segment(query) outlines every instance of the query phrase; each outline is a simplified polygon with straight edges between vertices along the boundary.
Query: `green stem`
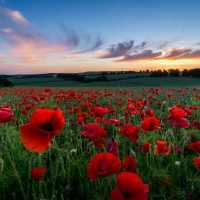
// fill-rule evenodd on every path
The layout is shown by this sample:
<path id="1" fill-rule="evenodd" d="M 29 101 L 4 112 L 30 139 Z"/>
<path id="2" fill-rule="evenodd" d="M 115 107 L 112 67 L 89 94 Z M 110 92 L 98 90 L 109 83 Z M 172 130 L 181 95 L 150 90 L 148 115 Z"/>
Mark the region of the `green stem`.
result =
<path id="1" fill-rule="evenodd" d="M 26 200 L 24 191 L 22 185 L 19 175 L 16 169 L 15 168 L 15 167 L 7 150 L 6 147 L 2 146 L 0 146 L 0 148 L 4 149 L 9 160 L 11 164 L 14 171 L 14 173 L 16 177 L 16 178 L 18 181 L 22 194 L 24 200 Z"/>

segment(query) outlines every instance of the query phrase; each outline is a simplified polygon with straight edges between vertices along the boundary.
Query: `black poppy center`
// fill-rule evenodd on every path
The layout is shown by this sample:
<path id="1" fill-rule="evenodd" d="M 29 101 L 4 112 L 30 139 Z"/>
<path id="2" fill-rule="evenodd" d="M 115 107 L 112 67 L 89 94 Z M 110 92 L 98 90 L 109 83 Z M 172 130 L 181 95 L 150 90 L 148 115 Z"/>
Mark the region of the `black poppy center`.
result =
<path id="1" fill-rule="evenodd" d="M 52 132 L 54 129 L 51 123 L 50 122 L 46 122 L 44 126 L 43 127 L 44 130 L 47 131 Z"/>
<path id="2" fill-rule="evenodd" d="M 125 198 L 130 198 L 132 196 L 127 192 L 125 193 L 124 194 Z"/>

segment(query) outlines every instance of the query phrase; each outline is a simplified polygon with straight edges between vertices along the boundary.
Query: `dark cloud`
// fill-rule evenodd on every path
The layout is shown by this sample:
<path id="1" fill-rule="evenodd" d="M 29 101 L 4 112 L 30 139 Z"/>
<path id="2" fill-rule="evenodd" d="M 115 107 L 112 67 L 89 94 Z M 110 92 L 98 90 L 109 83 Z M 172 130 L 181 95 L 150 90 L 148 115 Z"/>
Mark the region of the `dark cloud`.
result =
<path id="1" fill-rule="evenodd" d="M 116 45 L 110 45 L 109 49 L 108 47 L 106 54 L 105 52 L 105 55 L 104 55 L 99 58 L 110 58 L 122 56 L 128 53 L 131 49 L 134 43 L 134 41 L 130 40 L 132 41 L 119 43 Z"/>
<path id="2" fill-rule="evenodd" d="M 125 62 L 123 61 L 127 62 L 136 61 L 142 60 L 157 59 L 155 58 L 162 55 L 162 52 L 155 52 L 155 53 L 151 50 L 144 50 L 140 53 L 128 55 L 125 55 L 123 59 L 116 61 L 119 62 L 123 62 L 121 61 Z"/>

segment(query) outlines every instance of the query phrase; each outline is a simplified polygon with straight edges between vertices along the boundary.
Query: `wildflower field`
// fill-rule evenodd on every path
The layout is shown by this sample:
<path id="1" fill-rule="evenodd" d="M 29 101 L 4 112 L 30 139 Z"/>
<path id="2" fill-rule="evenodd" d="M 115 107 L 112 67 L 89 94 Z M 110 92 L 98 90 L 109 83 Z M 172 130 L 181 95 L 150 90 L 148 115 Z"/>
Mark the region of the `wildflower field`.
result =
<path id="1" fill-rule="evenodd" d="M 0 199 L 33 200 L 105 200 L 109 199 L 114 200 L 200 200 L 200 114 L 199 110 L 200 104 L 200 91 L 198 83 L 195 87 L 170 88 L 166 87 L 134 87 L 126 89 L 112 89 L 108 88 L 84 89 L 22 88 L 0 89 Z"/>

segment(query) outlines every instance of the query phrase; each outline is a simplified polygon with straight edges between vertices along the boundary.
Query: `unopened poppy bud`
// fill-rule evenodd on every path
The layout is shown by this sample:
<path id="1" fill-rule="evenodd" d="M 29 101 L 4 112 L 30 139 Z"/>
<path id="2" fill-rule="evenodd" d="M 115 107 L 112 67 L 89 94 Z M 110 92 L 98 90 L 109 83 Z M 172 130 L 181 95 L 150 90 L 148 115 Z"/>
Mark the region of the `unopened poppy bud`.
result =
<path id="1" fill-rule="evenodd" d="M 130 155 L 134 158 L 136 159 L 136 155 L 134 151 L 132 150 L 130 150 Z"/>
<path id="2" fill-rule="evenodd" d="M 88 147 L 92 146 L 94 144 L 93 141 L 92 141 L 88 143 L 87 146 Z"/>
<path id="3" fill-rule="evenodd" d="M 75 149 L 73 149 L 69 151 L 71 152 L 69 153 L 73 154 L 77 154 L 77 150 Z"/>
<path id="4" fill-rule="evenodd" d="M 4 164 L 4 162 L 0 157 L 0 174 L 3 170 Z"/>
<path id="5" fill-rule="evenodd" d="M 175 164 L 176 166 L 180 166 L 180 161 L 176 161 Z"/>

